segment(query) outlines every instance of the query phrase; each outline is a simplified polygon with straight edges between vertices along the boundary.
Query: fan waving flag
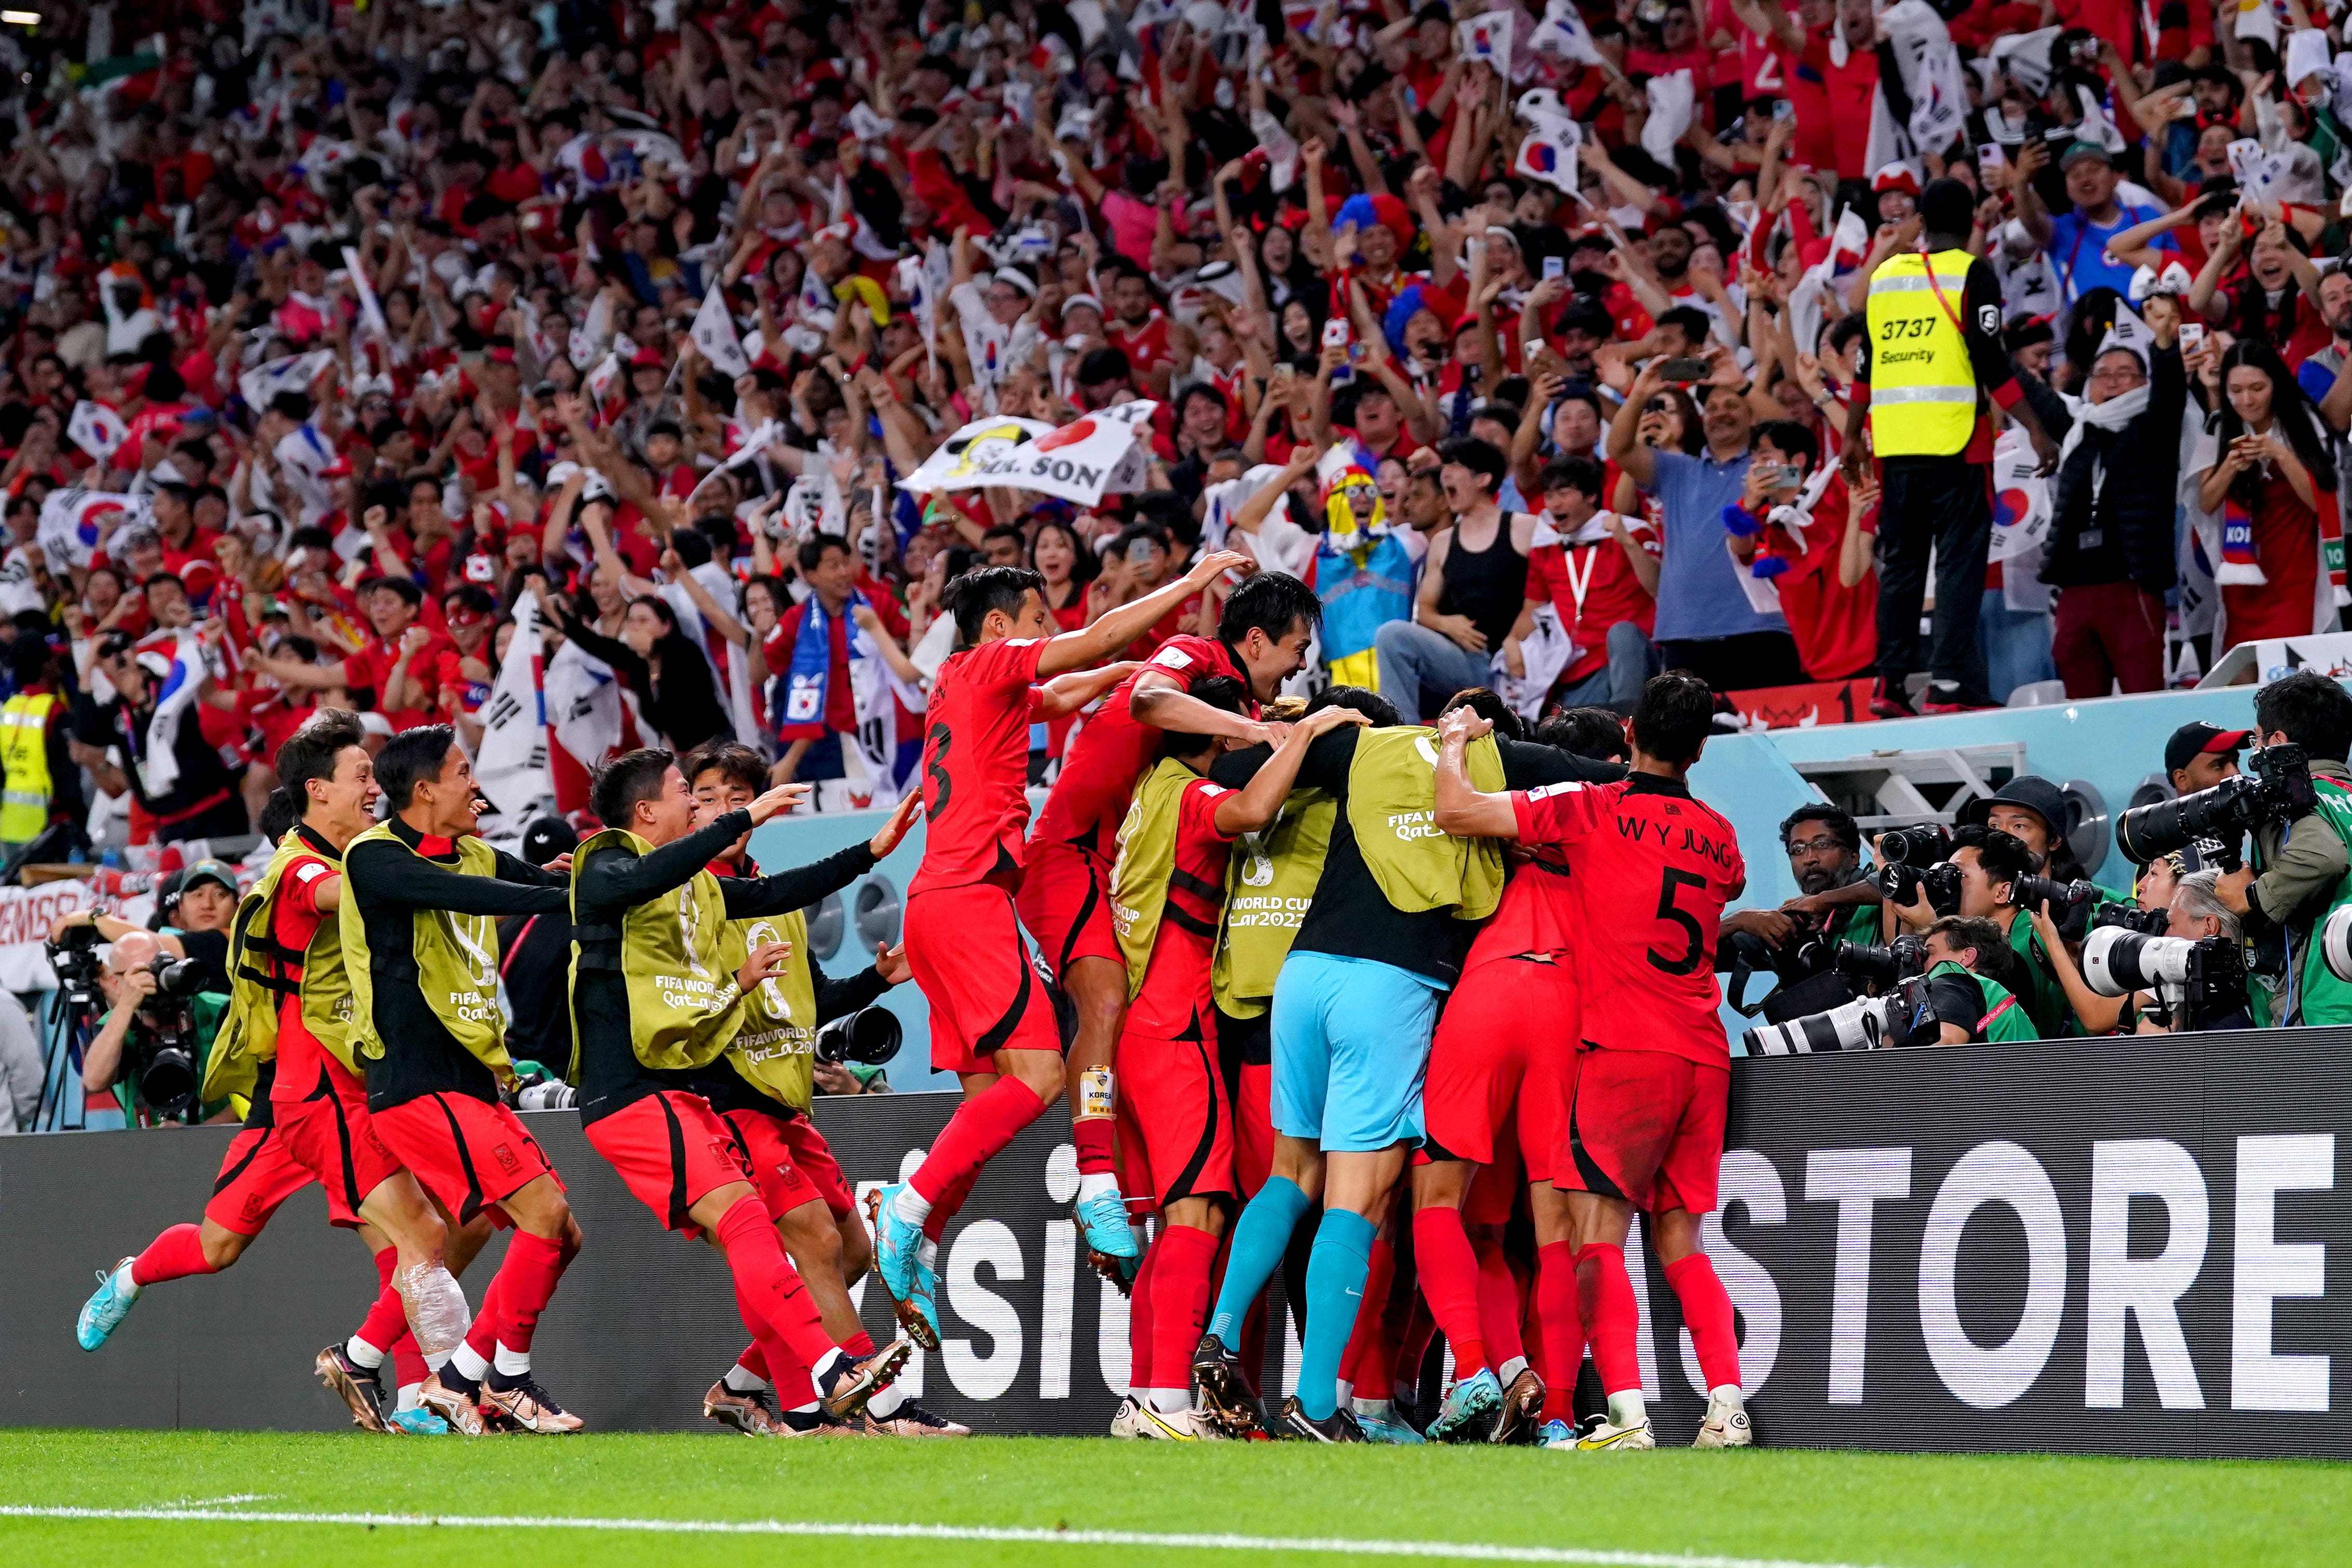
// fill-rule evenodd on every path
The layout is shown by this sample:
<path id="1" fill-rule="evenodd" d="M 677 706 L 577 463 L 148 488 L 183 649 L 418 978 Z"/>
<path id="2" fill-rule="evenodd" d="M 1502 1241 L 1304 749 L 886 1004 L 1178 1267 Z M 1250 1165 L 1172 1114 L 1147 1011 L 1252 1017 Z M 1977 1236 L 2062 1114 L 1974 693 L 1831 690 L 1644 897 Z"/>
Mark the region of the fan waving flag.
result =
<path id="1" fill-rule="evenodd" d="M 1507 79 L 1510 72 L 1516 18 L 1515 11 L 1504 10 L 1465 18 L 1457 24 L 1458 47 L 1461 58 L 1483 62 Z"/>
<path id="2" fill-rule="evenodd" d="M 731 379 L 749 374 L 751 365 L 744 352 L 722 288 L 715 286 L 707 291 L 691 328 L 692 342 L 704 358 Z"/>
<path id="3" fill-rule="evenodd" d="M 108 462 L 128 436 L 128 427 L 116 412 L 101 404 L 82 400 L 74 406 L 68 421 L 68 433 L 70 438 L 97 462 L 102 465 Z"/>
<path id="4" fill-rule="evenodd" d="M 1580 131 L 1573 121 L 1536 126 L 1523 137 L 1513 164 L 1514 174 L 1548 184 L 1572 195 L 1578 185 L 1578 150 L 1580 143 Z"/>
<path id="5" fill-rule="evenodd" d="M 1606 64 L 1574 0 L 1549 0 L 1546 9 L 1530 39 L 1530 47 L 1538 52 L 1594 67 L 1602 67 Z"/>
<path id="6" fill-rule="evenodd" d="M 267 408 L 271 399 L 283 391 L 305 391 L 335 360 L 332 352 L 321 350 L 301 354 L 285 356 L 243 373 L 239 378 L 239 389 L 247 408 L 258 412 Z"/>
<path id="7" fill-rule="evenodd" d="M 62 575 L 68 568 L 89 566 L 110 514 L 124 513 L 123 521 L 134 521 L 146 515 L 149 504 L 145 497 L 72 489 L 51 492 L 43 501 L 36 538 L 47 555 L 53 572 Z"/>
<path id="8" fill-rule="evenodd" d="M 525 595 L 514 606 L 515 629 L 490 699 L 482 712 L 483 731 L 474 765 L 476 778 L 503 820 L 517 828 L 540 799 L 554 794 L 548 770 L 548 732 L 538 672 L 542 651 L 535 600 Z"/>
<path id="9" fill-rule="evenodd" d="M 180 768 L 174 750 L 181 717 L 197 701 L 206 673 L 200 640 L 193 628 L 180 628 L 177 644 L 168 672 L 164 675 L 147 729 L 144 746 L 136 764 L 146 795 L 151 798 L 169 794 L 176 784 Z"/>

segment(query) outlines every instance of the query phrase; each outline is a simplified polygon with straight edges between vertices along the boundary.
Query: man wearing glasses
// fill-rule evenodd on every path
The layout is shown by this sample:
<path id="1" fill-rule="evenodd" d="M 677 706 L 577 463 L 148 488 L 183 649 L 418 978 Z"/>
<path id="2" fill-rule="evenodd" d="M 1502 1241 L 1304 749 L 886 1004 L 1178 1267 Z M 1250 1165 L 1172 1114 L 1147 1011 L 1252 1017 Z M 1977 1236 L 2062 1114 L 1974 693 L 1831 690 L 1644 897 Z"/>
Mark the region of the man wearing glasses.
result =
<path id="1" fill-rule="evenodd" d="M 2067 437 L 2053 489 L 2053 521 L 2041 577 L 2056 589 L 2053 655 L 2069 699 L 2161 689 L 2164 681 L 2165 592 L 2176 579 L 2173 520 L 2179 465 L 2179 433 L 2189 383 L 2178 342 L 2180 310 L 2173 297 L 2158 294 L 2146 302 L 2152 349 L 2109 345 L 2095 357 L 2086 387 L 2086 405 Z"/>

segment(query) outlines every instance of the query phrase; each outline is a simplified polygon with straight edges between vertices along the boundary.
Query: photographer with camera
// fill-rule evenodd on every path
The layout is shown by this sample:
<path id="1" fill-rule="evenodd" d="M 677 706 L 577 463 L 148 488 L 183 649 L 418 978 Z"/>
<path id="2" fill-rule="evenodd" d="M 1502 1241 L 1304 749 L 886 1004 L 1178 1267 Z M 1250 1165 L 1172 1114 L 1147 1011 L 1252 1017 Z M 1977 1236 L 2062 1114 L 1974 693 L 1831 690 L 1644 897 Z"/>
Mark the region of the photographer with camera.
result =
<path id="1" fill-rule="evenodd" d="M 1888 836 L 1882 836 L 1881 889 L 1899 927 L 1924 935 L 1939 919 L 1957 916 L 1989 921 L 2002 933 L 2017 961 L 2011 988 L 2025 1009 L 2039 1037 L 2051 1038 L 2063 1034 L 2068 1016 L 2064 993 L 2047 946 L 2031 920 L 2025 920 L 2017 885 L 2032 875 L 2033 857 L 2023 841 L 2004 830 L 1966 824 L 1951 832 L 1951 847 L 1943 862 L 1923 868 L 1885 855 Z"/>
<path id="2" fill-rule="evenodd" d="M 2199 721 L 2180 726 L 2167 742 L 2164 756 L 2166 772 L 2177 795 L 2186 795 L 2208 789 L 2227 779 L 2242 776 L 2237 756 L 2253 735 L 2251 730 L 2226 731 Z"/>
<path id="3" fill-rule="evenodd" d="M 2273 1021 L 2284 1026 L 2352 1023 L 2352 983 L 2337 978 L 2324 961 L 2315 931 L 2331 910 L 2352 899 L 2352 773 L 2347 773 L 2347 756 L 2352 750 L 2352 699 L 2335 679 L 2310 670 L 2297 670 L 2262 688 L 2255 697 L 2256 771 L 2266 778 L 2275 772 L 2273 748 L 2298 747 L 2308 764 L 2308 805 L 2305 814 L 2292 814 L 2305 798 L 2298 795 L 2264 814 L 2253 827 L 2254 856 L 2245 867 L 2220 877 L 2214 887 L 2221 903 L 2257 941 L 2271 925 L 2284 929 L 2289 952 L 2284 1003 L 2270 1009 Z"/>
<path id="4" fill-rule="evenodd" d="M 100 977 L 100 988 L 110 1010 L 83 1054 L 82 1078 L 85 1093 L 93 1097 L 112 1090 L 131 1123 L 141 1126 L 207 1120 L 198 1098 L 204 1068 L 229 998 L 225 993 L 199 991 L 200 976 L 188 961 L 172 959 L 153 934 L 133 928 L 117 935 Z"/>
<path id="5" fill-rule="evenodd" d="M 2224 900 L 2219 886 L 2223 874 L 2217 868 L 2207 868 L 2182 877 L 2174 887 L 2168 906 L 2168 936 L 2193 942 L 2222 938 L 2231 947 L 2243 950 L 2243 924 Z M 2255 1027 L 2251 984 L 2241 1005 L 2233 1009 L 2212 1011 L 2192 1021 L 2177 1011 L 2170 1018 L 2170 1028 L 2177 1033 L 2193 1026 L 2201 1030 L 2231 1030 Z M 2166 1026 L 2144 1010 L 2139 1032 L 2162 1032 Z"/>
<path id="6" fill-rule="evenodd" d="M 1731 974 L 1726 992 L 1736 1010 L 1781 1021 L 1853 998 L 1852 986 L 1830 980 L 1806 986 L 1829 972 L 1840 940 L 1869 944 L 1880 935 L 1880 890 L 1861 867 L 1861 832 L 1850 815 L 1823 802 L 1796 807 L 1780 826 L 1780 841 L 1801 893 L 1774 909 L 1741 910 L 1724 917 L 1717 948 L 1717 967 Z M 1777 975 L 1778 988 L 1755 1008 L 1743 1003 L 1747 976 L 1766 969 Z"/>
<path id="7" fill-rule="evenodd" d="M 1954 1045 L 2035 1039 L 2041 1037 L 2018 997 L 1994 975 L 2015 965 L 2002 928 L 1992 920 L 1962 915 L 1939 918 L 1927 926 L 1925 936 L 1927 963 L 1925 995 L 1914 1015 L 1911 1033 L 1902 1043 L 1909 1045 Z"/>

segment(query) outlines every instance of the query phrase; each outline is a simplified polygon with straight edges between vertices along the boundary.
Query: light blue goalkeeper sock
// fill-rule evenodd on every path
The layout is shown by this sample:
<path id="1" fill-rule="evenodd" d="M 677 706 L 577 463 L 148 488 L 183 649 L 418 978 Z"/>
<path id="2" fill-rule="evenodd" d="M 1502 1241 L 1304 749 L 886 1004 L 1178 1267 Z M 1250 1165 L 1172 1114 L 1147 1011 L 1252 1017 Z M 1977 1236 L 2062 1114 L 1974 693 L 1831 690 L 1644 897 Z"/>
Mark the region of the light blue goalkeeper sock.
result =
<path id="1" fill-rule="evenodd" d="M 1237 1350 L 1242 1321 L 1280 1263 L 1297 1224 L 1312 1205 L 1309 1198 L 1294 1182 L 1275 1175 L 1246 1205 L 1234 1229 L 1226 1270 L 1208 1330 L 1229 1350 Z"/>
<path id="2" fill-rule="evenodd" d="M 1360 1311 L 1366 1307 L 1363 1297 L 1377 1226 L 1368 1217 L 1342 1209 L 1327 1209 L 1322 1215 L 1310 1256 L 1306 1282 L 1307 1320 L 1302 1331 L 1301 1355 L 1296 1393 L 1305 1415 L 1317 1421 L 1329 1418 L 1337 1408 L 1337 1373 Z"/>

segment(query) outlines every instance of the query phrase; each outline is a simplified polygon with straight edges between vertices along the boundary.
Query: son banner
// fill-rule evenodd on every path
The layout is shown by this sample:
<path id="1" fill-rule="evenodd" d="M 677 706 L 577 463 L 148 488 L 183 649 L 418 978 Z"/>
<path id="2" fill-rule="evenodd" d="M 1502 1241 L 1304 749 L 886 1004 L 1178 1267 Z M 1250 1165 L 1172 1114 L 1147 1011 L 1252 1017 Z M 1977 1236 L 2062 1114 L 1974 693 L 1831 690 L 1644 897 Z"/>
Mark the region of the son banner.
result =
<path id="1" fill-rule="evenodd" d="M 1738 1311 L 1743 1371 L 1760 1442 L 1790 1447 L 2352 1458 L 2352 1383 L 2336 1394 L 2352 1306 L 2343 1259 L 2352 1239 L 2337 1168 L 2352 1134 L 2352 1096 L 2339 1069 L 2352 1030 L 2338 1028 L 1863 1053 L 1737 1061 L 1719 1215 L 1706 1221 L 1704 1242 Z M 99 1354 L 73 1350 L 70 1329 L 92 1273 L 201 1209 L 230 1129 L 0 1139 L 0 1225 L 12 1240 L 0 1298 L 0 1424 L 333 1428 L 349 1424 L 308 1371 L 317 1346 L 352 1329 L 377 1289 L 364 1249 L 326 1227 L 316 1190 L 298 1195 L 232 1270 L 155 1287 Z M 1126 1301 L 1087 1268 L 1068 1210 L 1077 1177 L 1058 1107 L 988 1166 L 940 1251 L 941 1350 L 909 1367 L 926 1406 L 986 1433 L 1103 1434 L 1126 1378 Z M 701 1429 L 698 1398 L 745 1342 L 720 1260 L 663 1232 L 586 1145 L 572 1112 L 528 1119 L 568 1185 L 588 1240 L 540 1326 L 533 1363 L 551 1391 L 597 1429 Z M 927 1093 L 819 1100 L 815 1114 L 860 1196 L 918 1163 L 959 1101 Z M 1640 1361 L 1661 1443 L 1688 1444 L 1703 1407 L 1699 1370 L 1662 1272 L 1635 1268 Z M 1265 1384 L 1278 1397 L 1297 1356 L 1280 1307 L 1270 1314 Z M 888 1304 L 870 1279 L 856 1290 L 868 1329 L 887 1331 Z M 475 1300 L 497 1264 L 497 1241 L 466 1279 Z"/>

